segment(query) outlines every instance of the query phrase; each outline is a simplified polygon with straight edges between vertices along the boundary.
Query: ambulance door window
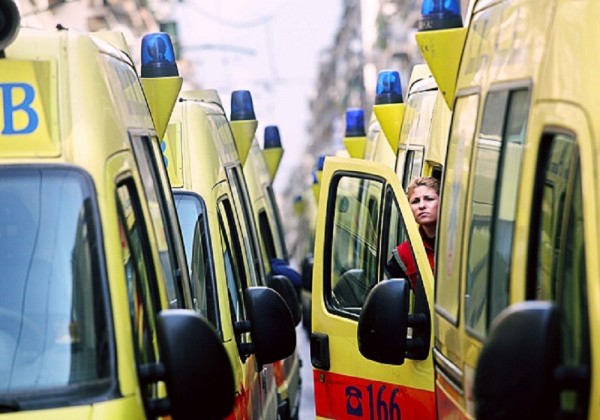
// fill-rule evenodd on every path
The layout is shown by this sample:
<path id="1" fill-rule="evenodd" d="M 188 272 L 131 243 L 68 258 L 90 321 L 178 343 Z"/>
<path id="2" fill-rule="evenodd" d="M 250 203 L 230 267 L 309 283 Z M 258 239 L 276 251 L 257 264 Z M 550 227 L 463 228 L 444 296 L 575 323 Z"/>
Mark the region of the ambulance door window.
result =
<path id="1" fill-rule="evenodd" d="M 409 183 L 410 183 L 410 179 L 413 172 L 413 167 L 414 157 L 415 151 L 410 149 L 406 151 L 405 160 L 403 171 L 402 182 L 403 189 L 406 191 Z"/>
<path id="2" fill-rule="evenodd" d="M 335 312 L 352 317 L 350 314 L 358 314 L 370 288 L 377 282 L 378 262 L 377 250 L 378 246 L 378 230 L 383 192 L 383 181 L 376 179 L 365 179 L 350 175 L 343 175 L 332 179 L 332 189 L 336 194 L 333 207 L 327 212 L 334 214 L 328 215 L 329 224 L 326 235 L 330 238 L 325 242 L 331 245 L 325 251 L 325 257 L 330 269 L 324 271 L 327 273 L 324 284 L 328 307 Z"/>
<path id="3" fill-rule="evenodd" d="M 260 253 L 260 247 L 258 237 L 256 231 L 256 226 L 248 191 L 246 183 L 239 166 L 228 167 L 227 172 L 235 204 L 241 211 L 241 222 L 246 233 L 242 236 L 247 252 L 251 259 L 252 263 L 251 271 L 252 281 L 252 285 L 259 285 L 264 286 L 264 270 Z"/>
<path id="4" fill-rule="evenodd" d="M 544 135 L 540 149 L 539 170 L 535 185 L 532 216 L 531 235 L 531 262 L 528 272 L 528 299 L 556 301 L 560 309 L 561 323 L 561 371 L 566 377 L 573 378 L 568 390 L 562 390 L 560 401 L 562 410 L 576 418 L 587 418 L 591 372 L 590 349 L 590 337 L 587 299 L 584 231 L 583 196 L 578 146 L 571 135 L 560 133 Z"/>
<path id="5" fill-rule="evenodd" d="M 492 235 L 492 221 L 501 144 L 502 128 L 508 95 L 506 91 L 489 93 L 486 100 L 480 132 L 475 145 L 475 161 L 469 237 L 469 249 L 467 259 L 467 264 L 465 300 L 465 321 L 470 331 L 484 336 L 486 324 L 487 298 L 488 286 L 487 282 L 489 271 L 491 239 Z"/>
<path id="6" fill-rule="evenodd" d="M 528 89 L 512 90 L 503 89 L 490 92 L 487 96 L 482 118 L 481 129 L 476 142 L 475 159 L 467 267 L 465 301 L 465 319 L 468 329 L 481 337 L 485 336 L 489 322 L 496 314 L 508 304 L 508 279 L 516 204 L 516 196 L 521 165 L 522 150 L 529 100 Z"/>
<path id="7" fill-rule="evenodd" d="M 405 224 L 401 216 L 400 209 L 394 193 L 392 189 L 388 188 L 386 194 L 382 232 L 382 242 L 385 251 L 380 255 L 385 259 L 380 263 L 388 267 L 390 259 L 396 258 L 398 246 L 409 239 Z M 419 271 L 415 263 L 416 272 L 411 272 L 409 277 L 414 285 L 420 277 Z M 384 272 L 384 278 L 388 279 L 398 277 L 394 272 Z M 408 249 L 409 253 L 408 258 L 416 262 L 411 244 Z"/>
<path id="8" fill-rule="evenodd" d="M 248 282 L 243 254 L 243 246 L 240 242 L 241 238 L 239 230 L 235 221 L 233 210 L 229 199 L 225 198 L 218 201 L 218 216 L 220 231 L 220 237 L 223 253 L 231 313 L 234 324 L 239 324 L 246 320 L 246 310 L 243 299 L 245 290 L 248 286 Z M 249 341 L 249 334 L 242 334 L 237 336 L 238 346 Z"/>
<path id="9" fill-rule="evenodd" d="M 262 240 L 261 242 L 263 246 L 266 257 L 270 260 L 276 257 L 276 253 L 273 233 L 272 233 L 267 214 L 265 210 L 260 210 L 258 214 L 259 227 L 259 231 L 261 235 Z"/>
<path id="10" fill-rule="evenodd" d="M 476 94 L 457 98 L 450 134 L 440 206 L 440 215 L 438 225 L 443 231 L 438 235 L 436 247 L 436 290 L 435 295 L 436 311 L 445 318 L 454 323 L 458 323 L 461 251 L 463 244 L 463 234 L 468 180 L 475 126 L 474 121 L 477 121 L 479 98 Z"/>
<path id="11" fill-rule="evenodd" d="M 408 232 L 400 211 L 400 207 L 396 199 L 396 195 L 389 184 L 386 190 L 385 202 L 383 210 L 383 215 L 381 235 L 381 242 L 383 250 L 380 257 L 380 266 L 385 267 L 383 275 L 383 279 L 398 278 L 402 278 L 406 279 L 410 282 L 412 293 L 410 293 L 409 310 L 409 314 L 428 312 L 430 305 L 423 284 L 421 273 L 425 268 L 418 265 L 414 252 L 412 244 L 409 240 Z M 396 258 L 401 261 L 402 268 L 401 273 L 396 273 L 391 267 L 391 258 Z"/>
<path id="12" fill-rule="evenodd" d="M 268 203 L 271 207 L 274 218 L 274 222 L 277 227 L 276 232 L 278 237 L 274 239 L 279 241 L 280 245 L 283 255 L 278 257 L 282 258 L 287 261 L 289 258 L 287 251 L 287 247 L 285 241 L 283 225 L 281 219 L 280 213 L 278 205 L 272 186 L 268 185 L 265 189 L 266 193 L 266 198 Z"/>
<path id="13" fill-rule="evenodd" d="M 161 189 L 160 179 L 150 147 L 150 138 L 146 137 L 132 136 L 133 149 L 140 172 L 145 195 L 148 202 L 160 255 L 161 263 L 165 274 L 169 304 L 170 308 L 184 307 L 183 288 L 177 262 L 175 242 L 172 236 L 172 226 L 169 222 L 166 202 L 163 198 L 164 193 Z"/>
<path id="14" fill-rule="evenodd" d="M 156 338 L 155 315 L 161 307 L 158 290 L 156 290 L 157 279 L 153 269 L 153 264 L 149 246 L 148 233 L 145 226 L 139 197 L 131 178 L 120 183 L 117 187 L 117 206 L 119 229 L 121 237 L 122 256 L 128 297 L 131 322 L 131 328 L 138 366 L 155 363 L 159 360 Z M 146 397 L 154 397 L 157 392 L 156 383 L 147 385 L 141 390 Z"/>
<path id="15" fill-rule="evenodd" d="M 408 151 L 405 144 L 399 144 L 398 149 L 395 166 L 395 171 L 398 177 L 403 181 L 406 177 L 405 166 L 406 166 L 407 156 Z M 404 183 L 403 186 L 404 188 Z"/>
<path id="16" fill-rule="evenodd" d="M 218 313 L 218 302 L 210 238 L 206 216 L 206 208 L 204 200 L 198 195 L 191 193 L 176 191 L 174 197 L 176 207 L 182 232 L 182 236 L 186 253 L 191 280 L 192 294 L 194 301 L 194 308 L 211 321 L 217 330 L 221 330 Z"/>
<path id="17" fill-rule="evenodd" d="M 529 88 L 510 91 L 506 113 L 506 122 L 503 130 L 501 154 L 499 164 L 497 192 L 497 204 L 494 211 L 493 232 L 490 272 L 489 307 L 488 325 L 500 311 L 508 305 L 509 287 L 509 270 L 511 261 L 518 188 L 520 184 L 520 175 L 530 98 Z"/>
<path id="18" fill-rule="evenodd" d="M 412 179 L 422 176 L 423 167 L 424 159 L 424 147 L 419 147 L 417 148 L 410 148 L 407 152 L 406 156 L 406 160 L 402 182 L 403 189 L 406 191 L 409 184 Z"/>

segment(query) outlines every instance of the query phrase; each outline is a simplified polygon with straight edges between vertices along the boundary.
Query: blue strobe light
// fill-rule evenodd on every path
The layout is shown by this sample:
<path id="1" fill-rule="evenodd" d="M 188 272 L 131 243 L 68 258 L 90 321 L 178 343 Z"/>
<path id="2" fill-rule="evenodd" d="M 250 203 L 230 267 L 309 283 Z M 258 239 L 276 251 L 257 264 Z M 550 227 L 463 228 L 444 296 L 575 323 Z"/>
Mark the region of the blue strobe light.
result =
<path id="1" fill-rule="evenodd" d="M 421 20 L 419 22 L 419 30 L 424 31 L 462 27 L 462 18 L 460 8 L 460 0 L 423 0 L 421 12 L 422 16 Z"/>
<path id="2" fill-rule="evenodd" d="M 364 110 L 361 108 L 348 108 L 346 112 L 346 128 L 345 137 L 361 137 L 366 136 L 364 120 Z"/>
<path id="3" fill-rule="evenodd" d="M 388 104 L 403 103 L 401 82 L 399 72 L 394 70 L 383 70 L 379 72 L 377 81 L 375 103 L 376 105 L 383 104 Z"/>
<path id="4" fill-rule="evenodd" d="M 237 121 L 254 120 L 256 119 L 253 104 L 251 93 L 247 90 L 237 90 L 232 92 L 231 97 L 231 121 Z"/>
<path id="5" fill-rule="evenodd" d="M 178 69 L 176 63 L 173 46 L 170 37 L 167 33 L 160 32 L 145 35 L 142 40 L 142 57 L 141 76 L 147 78 L 170 77 L 179 76 Z"/>
<path id="6" fill-rule="evenodd" d="M 264 149 L 275 148 L 281 148 L 281 142 L 279 130 L 277 126 L 272 125 L 270 126 L 266 126 L 264 132 Z"/>
<path id="7" fill-rule="evenodd" d="M 326 155 L 321 155 L 318 157 L 317 164 L 317 171 L 322 171 L 324 167 L 324 166 Z"/>

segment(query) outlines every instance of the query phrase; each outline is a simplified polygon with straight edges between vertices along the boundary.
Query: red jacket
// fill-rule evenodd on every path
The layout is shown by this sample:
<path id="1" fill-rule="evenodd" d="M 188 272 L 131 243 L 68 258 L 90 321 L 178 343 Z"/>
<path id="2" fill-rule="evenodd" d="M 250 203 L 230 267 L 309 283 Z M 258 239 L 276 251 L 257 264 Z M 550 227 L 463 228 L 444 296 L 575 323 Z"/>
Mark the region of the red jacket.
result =
<path id="1" fill-rule="evenodd" d="M 388 264 L 388 271 L 391 276 L 403 277 L 407 276 L 411 283 L 411 287 L 415 290 L 417 278 L 418 278 L 418 269 L 409 241 L 405 241 L 395 248 L 392 252 L 392 257 Z M 435 238 L 428 238 L 421 227 L 419 229 L 431 268 L 434 269 L 434 254 Z"/>

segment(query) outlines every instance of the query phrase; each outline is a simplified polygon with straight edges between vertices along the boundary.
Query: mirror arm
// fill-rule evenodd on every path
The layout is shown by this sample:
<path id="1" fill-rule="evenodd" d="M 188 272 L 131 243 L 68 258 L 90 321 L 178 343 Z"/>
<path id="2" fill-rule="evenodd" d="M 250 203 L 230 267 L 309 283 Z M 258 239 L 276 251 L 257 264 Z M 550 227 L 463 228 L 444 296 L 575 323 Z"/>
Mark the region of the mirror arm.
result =
<path id="1" fill-rule="evenodd" d="M 420 352 L 423 348 L 424 347 L 424 343 L 422 339 L 420 338 L 416 338 L 412 339 L 408 339 L 407 342 L 407 347 L 406 349 L 407 357 L 412 358 L 416 357 L 416 354 L 420 354 Z"/>
<path id="2" fill-rule="evenodd" d="M 242 321 L 238 321 L 234 323 L 234 330 L 237 335 L 240 335 L 251 331 L 251 324 L 249 320 L 244 320 Z M 244 359 L 255 352 L 255 346 L 251 343 L 240 343 L 238 339 L 238 347 L 241 354 Z"/>
<path id="3" fill-rule="evenodd" d="M 246 320 L 242 320 L 244 321 L 238 321 L 234 323 L 234 330 L 236 334 L 240 334 L 250 332 L 251 330 L 251 326 L 250 321 Z"/>
<path id="4" fill-rule="evenodd" d="M 142 383 L 147 384 L 155 383 L 160 381 L 164 381 L 166 374 L 166 369 L 162 363 L 152 363 L 146 364 L 140 366 L 139 370 L 140 374 L 140 379 Z"/>
<path id="5" fill-rule="evenodd" d="M 244 358 L 254 353 L 255 352 L 255 348 L 253 344 L 251 343 L 241 343 L 239 346 L 240 353 L 242 354 Z"/>
<path id="6" fill-rule="evenodd" d="M 408 317 L 408 321 L 407 323 L 408 327 L 417 328 L 426 327 L 428 324 L 428 319 L 426 315 L 424 314 L 409 314 Z"/>
<path id="7" fill-rule="evenodd" d="M 570 366 L 561 365 L 554 368 L 553 376 L 561 389 L 576 390 L 584 390 L 587 388 L 590 381 L 590 373 L 588 369 L 584 367 Z"/>
<path id="8" fill-rule="evenodd" d="M 171 413 L 172 409 L 171 401 L 167 398 L 161 398 L 159 399 L 155 399 L 148 401 L 148 409 L 149 413 L 148 414 L 150 418 L 160 417 L 167 416 Z"/>

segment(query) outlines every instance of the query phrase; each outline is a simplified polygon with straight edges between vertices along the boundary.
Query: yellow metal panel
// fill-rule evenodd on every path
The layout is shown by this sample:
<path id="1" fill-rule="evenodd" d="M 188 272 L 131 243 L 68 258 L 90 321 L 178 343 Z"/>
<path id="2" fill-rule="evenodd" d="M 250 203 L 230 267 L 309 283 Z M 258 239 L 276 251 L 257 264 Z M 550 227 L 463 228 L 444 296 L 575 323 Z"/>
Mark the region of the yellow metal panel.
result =
<path id="1" fill-rule="evenodd" d="M 425 151 L 425 158 L 428 163 L 433 166 L 442 166 L 445 164 L 448 136 L 451 118 L 452 114 L 441 94 L 438 92 L 435 103 L 429 136 L 429 141 Z"/>
<path id="2" fill-rule="evenodd" d="M 165 164 L 171 185 L 175 188 L 179 187 L 183 187 L 183 167 L 182 134 L 181 123 L 170 123 L 167 127 L 164 139 L 161 143 L 161 148 L 164 158 Z"/>
<path id="3" fill-rule="evenodd" d="M 268 170 L 271 182 L 273 181 L 278 169 L 284 152 L 283 148 L 269 148 L 263 150 L 264 157 Z"/>
<path id="4" fill-rule="evenodd" d="M 458 71 L 467 32 L 467 28 L 456 28 L 436 31 L 417 32 L 415 36 L 421 52 L 427 63 L 449 107 L 452 108 L 455 94 Z"/>
<path id="5" fill-rule="evenodd" d="M 394 154 L 398 152 L 398 145 L 402 123 L 405 110 L 405 104 L 401 103 L 402 104 L 386 104 L 374 105 L 373 110 L 379 122 L 387 140 Z"/>
<path id="6" fill-rule="evenodd" d="M 351 158 L 361 159 L 364 157 L 365 149 L 367 141 L 367 137 L 344 137 L 343 141 L 346 148 Z"/>
<path id="7" fill-rule="evenodd" d="M 141 78 L 141 80 L 151 114 L 158 137 L 162 139 L 166 129 L 174 106 L 181 88 L 183 81 L 182 77 L 163 77 L 161 78 Z"/>
<path id="8" fill-rule="evenodd" d="M 237 148 L 237 152 L 243 165 L 247 158 L 254 135 L 255 135 L 258 124 L 258 120 L 246 120 L 242 121 L 231 121 L 230 123 Z"/>

